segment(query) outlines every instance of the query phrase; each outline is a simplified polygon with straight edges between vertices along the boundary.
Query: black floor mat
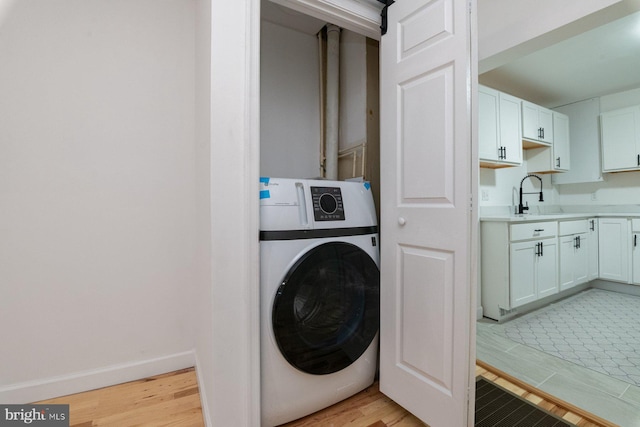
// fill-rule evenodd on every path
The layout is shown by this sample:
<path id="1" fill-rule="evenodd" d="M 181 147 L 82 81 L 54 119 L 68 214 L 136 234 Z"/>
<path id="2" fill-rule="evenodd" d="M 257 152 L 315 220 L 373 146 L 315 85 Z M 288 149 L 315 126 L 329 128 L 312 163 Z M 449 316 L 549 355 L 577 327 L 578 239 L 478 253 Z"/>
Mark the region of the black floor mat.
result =
<path id="1" fill-rule="evenodd" d="M 506 390 L 480 377 L 476 382 L 475 427 L 482 427 L 568 427 L 573 425 Z"/>

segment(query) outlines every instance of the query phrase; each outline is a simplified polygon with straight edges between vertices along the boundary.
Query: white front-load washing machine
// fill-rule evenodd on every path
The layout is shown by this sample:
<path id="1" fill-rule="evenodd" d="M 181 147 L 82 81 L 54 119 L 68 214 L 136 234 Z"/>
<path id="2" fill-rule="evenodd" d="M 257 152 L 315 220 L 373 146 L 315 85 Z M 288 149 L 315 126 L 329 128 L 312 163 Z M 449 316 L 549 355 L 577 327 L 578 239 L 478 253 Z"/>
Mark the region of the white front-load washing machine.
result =
<path id="1" fill-rule="evenodd" d="M 331 405 L 355 394 L 373 383 L 377 367 L 379 316 L 379 254 L 377 220 L 369 183 L 296 179 L 261 178 L 260 204 L 261 336 L 261 402 L 263 427 L 279 425 L 307 415 Z"/>

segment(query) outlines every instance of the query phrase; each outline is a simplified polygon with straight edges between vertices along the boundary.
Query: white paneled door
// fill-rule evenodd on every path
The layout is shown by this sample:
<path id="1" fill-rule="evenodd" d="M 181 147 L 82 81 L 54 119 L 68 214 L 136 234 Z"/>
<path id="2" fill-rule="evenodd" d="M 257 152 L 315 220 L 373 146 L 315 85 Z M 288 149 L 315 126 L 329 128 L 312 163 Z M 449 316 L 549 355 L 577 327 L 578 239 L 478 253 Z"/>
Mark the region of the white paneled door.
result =
<path id="1" fill-rule="evenodd" d="M 431 426 L 437 427 L 473 425 L 468 403 L 473 354 L 470 335 L 474 331 L 471 313 L 473 277 L 472 238 L 476 228 L 471 202 L 474 165 L 471 132 L 471 88 L 476 89 L 471 66 L 471 11 L 475 15 L 475 0 L 399 0 L 388 8 L 388 33 L 381 38 L 381 344 L 380 388 L 383 392 Z"/>

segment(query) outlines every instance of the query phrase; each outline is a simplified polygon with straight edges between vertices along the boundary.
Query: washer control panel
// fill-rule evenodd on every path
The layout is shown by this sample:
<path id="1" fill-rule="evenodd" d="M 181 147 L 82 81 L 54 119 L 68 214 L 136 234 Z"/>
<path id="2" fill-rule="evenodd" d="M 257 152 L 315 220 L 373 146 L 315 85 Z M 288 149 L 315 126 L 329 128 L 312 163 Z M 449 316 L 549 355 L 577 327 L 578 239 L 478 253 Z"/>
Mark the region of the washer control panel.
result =
<path id="1" fill-rule="evenodd" d="M 314 215 L 315 221 L 330 221 L 345 220 L 345 216 L 341 190 L 339 187 L 318 187 L 310 186 L 311 192 Z"/>

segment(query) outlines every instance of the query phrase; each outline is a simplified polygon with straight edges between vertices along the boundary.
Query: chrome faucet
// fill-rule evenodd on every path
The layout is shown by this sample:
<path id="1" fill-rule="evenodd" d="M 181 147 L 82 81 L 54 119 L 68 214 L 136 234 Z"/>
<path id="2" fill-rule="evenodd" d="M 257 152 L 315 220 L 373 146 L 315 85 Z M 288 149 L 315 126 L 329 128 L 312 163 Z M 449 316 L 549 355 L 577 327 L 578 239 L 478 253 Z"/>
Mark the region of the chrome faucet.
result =
<path id="1" fill-rule="evenodd" d="M 524 211 L 529 210 L 528 203 L 525 207 L 523 204 L 523 194 L 539 194 L 536 192 L 526 192 L 528 193 L 523 192 L 523 182 L 528 178 L 532 177 L 537 178 L 540 182 L 539 202 L 544 202 L 543 196 L 542 185 L 542 179 L 538 176 L 534 174 L 527 174 L 521 181 L 519 192 L 519 203 L 518 207 L 517 214 L 524 214 Z"/>

